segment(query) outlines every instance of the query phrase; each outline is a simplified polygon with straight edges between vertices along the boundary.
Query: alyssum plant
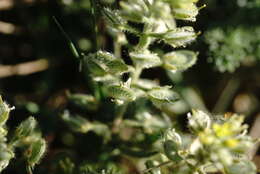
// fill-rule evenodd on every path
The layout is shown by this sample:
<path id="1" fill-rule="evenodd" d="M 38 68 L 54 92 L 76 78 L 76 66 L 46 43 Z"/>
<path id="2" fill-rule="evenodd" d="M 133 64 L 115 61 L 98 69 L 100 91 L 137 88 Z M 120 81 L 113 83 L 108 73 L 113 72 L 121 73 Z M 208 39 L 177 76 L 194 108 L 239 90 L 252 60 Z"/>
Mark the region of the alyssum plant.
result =
<path id="1" fill-rule="evenodd" d="M 10 161 L 16 157 L 15 153 L 19 148 L 23 153 L 22 157 L 25 161 L 27 166 L 28 173 L 32 173 L 32 170 L 36 164 L 38 164 L 44 154 L 46 147 L 46 141 L 42 138 L 41 134 L 37 129 L 37 121 L 32 117 L 30 117 L 24 121 L 20 123 L 20 124 L 16 129 L 10 136 L 10 132 L 7 128 L 6 123 L 8 121 L 11 110 L 14 109 L 4 102 L 0 95 L 0 172 L 8 166 Z"/>
<path id="2" fill-rule="evenodd" d="M 185 70 L 195 64 L 198 54 L 192 51 L 178 48 L 183 47 L 195 40 L 198 35 L 191 26 L 177 26 L 176 20 L 195 21 L 200 8 L 196 6 L 197 0 L 125 0 L 119 2 L 120 9 L 111 9 L 104 7 L 97 1 L 91 1 L 93 14 L 100 10 L 108 24 L 108 29 L 114 40 L 114 53 L 102 50 L 86 55 L 81 55 L 72 47 L 76 56 L 80 59 L 83 69 L 90 77 L 90 81 L 93 87 L 93 94 L 68 94 L 69 99 L 73 104 L 91 112 L 96 116 L 96 121 L 89 121 L 87 117 L 71 114 L 67 110 L 61 117 L 73 131 L 84 133 L 92 131 L 104 137 L 104 146 L 109 146 L 113 141 L 118 147 L 108 153 L 107 161 L 120 168 L 114 160 L 115 156 L 128 156 L 135 157 L 136 168 L 140 171 L 156 174 L 164 173 L 185 174 L 202 174 L 219 172 L 225 174 L 256 174 L 256 167 L 247 157 L 246 153 L 256 141 L 247 136 L 247 126 L 243 124 L 243 116 L 235 114 L 219 116 L 211 115 L 199 110 L 193 110 L 188 115 L 188 125 L 189 131 L 184 131 L 181 127 L 179 122 L 173 118 L 169 108 L 179 97 L 170 86 L 160 86 L 158 81 L 141 78 L 143 70 L 156 67 L 160 67 L 171 73 Z M 114 119 L 107 124 L 97 120 L 102 110 L 103 102 L 110 98 L 113 102 L 112 108 L 114 112 L 109 113 Z M 150 46 L 159 42 L 172 46 L 172 52 L 152 51 Z M 127 56 L 131 57 L 132 64 L 126 64 L 121 54 L 123 45 L 129 48 Z M 80 167 L 81 173 L 97 173 L 91 163 Z M 137 36 L 139 41 L 136 45 L 129 44 L 126 38 L 127 33 Z M 140 167 L 140 163 L 146 165 L 146 169 Z M 70 170 L 72 173 L 79 170 Z"/>
<path id="3" fill-rule="evenodd" d="M 83 71 L 87 72 L 93 94 L 67 94 L 70 102 L 93 116 L 91 117 L 84 114 L 65 111 L 61 117 L 72 131 L 82 133 L 93 132 L 103 137 L 103 146 L 106 151 L 100 152 L 100 163 L 95 164 L 88 161 L 78 165 L 69 158 L 62 159 L 59 163 L 61 169 L 56 173 L 72 174 L 121 173 L 132 173 L 129 168 L 134 168 L 139 172 L 157 174 L 165 173 L 182 174 L 201 174 L 212 173 L 235 174 L 256 174 L 256 167 L 247 157 L 246 153 L 256 141 L 247 136 L 247 126 L 243 124 L 243 116 L 234 114 L 219 116 L 215 116 L 199 110 L 193 110 L 187 115 L 188 125 L 182 126 L 170 109 L 173 102 L 177 101 L 179 96 L 170 86 L 161 86 L 158 81 L 142 78 L 142 72 L 147 69 L 158 67 L 172 73 L 186 70 L 196 63 L 197 53 L 192 51 L 178 48 L 183 47 L 195 40 L 198 35 L 191 26 L 177 26 L 176 20 L 195 21 L 200 8 L 196 6 L 197 0 L 121 0 L 119 9 L 110 9 L 103 6 L 96 0 L 92 0 L 92 11 L 94 15 L 99 11 L 103 14 L 108 24 L 108 29 L 114 40 L 114 54 L 101 49 L 87 55 L 77 53 L 72 42 L 70 45 L 76 56 L 81 62 Z M 28 162 L 29 170 L 41 159 L 46 147 L 46 143 L 35 129 L 36 123 L 32 116 L 18 127 L 10 141 L 6 139 L 7 130 L 4 125 L 9 116 L 10 108 L 1 101 L 0 106 L 1 143 L 0 156 L 1 169 L 5 168 L 14 156 L 16 147 L 26 150 L 24 155 Z M 157 42 L 162 42 L 172 47 L 172 52 L 156 51 L 151 49 Z M 138 44 L 132 45 L 127 42 L 127 32 L 139 38 Z M 126 56 L 130 57 L 132 63 L 126 64 L 121 54 L 123 45 L 128 48 Z M 127 158 L 129 164 L 125 165 L 120 163 L 120 158 Z M 103 114 L 112 119 L 108 122 L 101 119 Z M 109 109 L 107 114 L 102 111 L 107 104 Z"/>

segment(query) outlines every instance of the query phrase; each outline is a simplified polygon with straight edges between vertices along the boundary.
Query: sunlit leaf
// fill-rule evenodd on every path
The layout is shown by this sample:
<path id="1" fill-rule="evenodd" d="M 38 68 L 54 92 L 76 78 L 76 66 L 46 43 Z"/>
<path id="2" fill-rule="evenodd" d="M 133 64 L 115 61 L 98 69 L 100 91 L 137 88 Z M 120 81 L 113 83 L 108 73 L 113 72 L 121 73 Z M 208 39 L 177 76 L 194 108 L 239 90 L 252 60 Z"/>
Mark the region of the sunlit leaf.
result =
<path id="1" fill-rule="evenodd" d="M 135 95 L 133 90 L 130 89 L 130 88 L 123 85 L 112 85 L 107 88 L 108 92 L 108 95 L 113 98 L 116 99 L 124 101 L 132 101 L 136 99 L 136 95 Z"/>
<path id="2" fill-rule="evenodd" d="M 197 53 L 191 51 L 185 50 L 178 50 L 180 51 L 175 51 L 168 53 L 163 56 L 164 65 L 165 69 L 172 71 L 172 72 L 181 71 L 185 70 L 189 68 L 195 64 L 197 59 Z"/>
<path id="3" fill-rule="evenodd" d="M 108 52 L 102 51 L 98 51 L 98 52 L 94 54 L 89 54 L 86 58 L 85 56 L 85 61 L 87 65 L 87 67 L 92 74 L 92 75 L 97 76 L 103 76 L 109 74 L 115 74 L 113 75 L 121 74 L 128 71 L 129 70 L 127 65 L 123 62 L 123 60 L 116 57 L 112 54 Z"/>
<path id="4" fill-rule="evenodd" d="M 148 90 L 148 95 L 150 99 L 156 107 L 161 108 L 163 105 L 171 103 L 177 100 L 178 100 L 179 96 L 178 98 L 177 92 L 176 94 L 172 89 L 171 91 L 171 87 L 167 86 L 163 86 L 165 87 L 158 87 L 154 88 L 149 91 Z"/>
<path id="5" fill-rule="evenodd" d="M 153 67 L 160 66 L 162 63 L 158 55 L 154 53 L 149 52 L 151 51 L 145 50 L 147 51 L 137 52 L 131 52 L 130 55 L 131 58 L 137 66 L 144 68 L 149 68 Z"/>

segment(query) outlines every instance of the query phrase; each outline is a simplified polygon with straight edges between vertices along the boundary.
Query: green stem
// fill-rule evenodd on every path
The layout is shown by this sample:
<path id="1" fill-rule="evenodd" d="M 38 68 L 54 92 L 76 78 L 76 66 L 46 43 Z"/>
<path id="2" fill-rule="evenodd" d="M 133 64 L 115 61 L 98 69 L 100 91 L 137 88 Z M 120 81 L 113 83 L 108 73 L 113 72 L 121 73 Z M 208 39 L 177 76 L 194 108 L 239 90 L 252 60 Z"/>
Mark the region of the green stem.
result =
<path id="1" fill-rule="evenodd" d="M 145 50 L 148 49 L 149 46 L 152 41 L 152 38 L 149 36 L 145 34 L 151 30 L 151 25 L 148 23 L 146 23 L 144 27 L 143 34 L 140 38 L 139 41 L 138 45 L 136 46 L 136 50 L 139 51 Z M 141 66 L 137 65 L 135 67 L 135 71 L 133 72 L 131 78 L 132 76 L 132 84 L 136 83 L 138 80 L 141 74 L 143 69 L 142 68 Z"/>
<path id="2" fill-rule="evenodd" d="M 151 41 L 151 37 L 147 36 L 145 33 L 149 31 L 151 27 L 148 23 L 146 23 L 143 31 L 144 34 L 140 37 L 138 45 L 136 46 L 136 50 L 143 50 L 148 49 L 149 46 L 152 40 Z M 124 103 L 122 106 L 121 105 L 114 121 L 113 126 L 113 131 L 114 133 L 118 132 L 118 127 L 121 123 L 123 119 L 124 113 L 126 112 L 128 105 L 128 103 Z M 141 75 L 143 68 L 137 65 L 136 64 L 135 71 L 132 72 L 131 77 L 132 79 L 131 84 L 133 84 L 137 82 Z M 121 57 L 121 46 L 118 42 L 114 42 L 115 55 L 118 57 Z"/>
<path id="3" fill-rule="evenodd" d="M 74 56 L 79 59 L 82 59 L 82 57 L 77 49 L 75 45 L 70 38 L 63 28 L 59 22 L 56 18 L 57 17 L 53 16 L 53 19 L 55 23 L 64 36 L 67 41 L 70 48 Z"/>
<path id="4" fill-rule="evenodd" d="M 135 71 L 133 72 L 131 78 L 132 76 L 132 80 L 131 84 L 135 84 L 138 80 L 139 79 L 143 69 L 139 66 L 138 65 L 135 67 Z"/>
<path id="5" fill-rule="evenodd" d="M 151 41 L 151 40 L 150 36 L 144 35 L 140 37 L 139 42 L 137 46 L 138 49 L 141 50 L 147 49 Z"/>
<path id="6" fill-rule="evenodd" d="M 151 25 L 148 23 L 146 23 L 144 27 L 143 33 L 144 34 L 140 37 L 139 42 L 137 46 L 137 50 L 144 50 L 148 48 L 152 40 L 152 38 L 145 33 L 149 32 L 151 29 Z"/>
<path id="7" fill-rule="evenodd" d="M 121 45 L 118 41 L 114 41 L 114 54 L 117 58 L 121 58 Z"/>
<path id="8" fill-rule="evenodd" d="M 98 32 L 97 19 L 96 21 L 97 11 L 97 6 L 95 1 L 97 0 L 90 0 L 91 6 L 91 11 L 93 20 L 93 24 L 94 38 L 94 48 L 96 52 L 98 49 L 98 43 L 97 38 L 98 40 L 97 36 Z"/>
<path id="9" fill-rule="evenodd" d="M 122 105 L 118 106 L 117 113 L 114 121 L 113 124 L 112 132 L 114 133 L 118 133 L 119 129 L 118 129 L 120 124 L 122 123 L 124 114 L 126 112 L 128 104 L 128 102 L 126 102 Z"/>

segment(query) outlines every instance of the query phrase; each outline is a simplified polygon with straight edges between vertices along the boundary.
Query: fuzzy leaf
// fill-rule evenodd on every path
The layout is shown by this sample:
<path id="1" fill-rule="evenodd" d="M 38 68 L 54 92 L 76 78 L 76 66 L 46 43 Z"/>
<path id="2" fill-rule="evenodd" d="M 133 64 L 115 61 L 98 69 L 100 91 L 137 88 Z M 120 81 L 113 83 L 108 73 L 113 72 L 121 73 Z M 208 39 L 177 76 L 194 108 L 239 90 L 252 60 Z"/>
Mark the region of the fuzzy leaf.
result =
<path id="1" fill-rule="evenodd" d="M 164 65 L 165 69 L 172 71 L 172 72 L 181 71 L 185 70 L 189 68 L 195 64 L 197 59 L 197 54 L 194 52 L 186 50 L 178 50 L 180 51 L 175 51 L 168 53 L 163 56 Z"/>
<path id="2" fill-rule="evenodd" d="M 37 141 L 32 143 L 30 148 L 29 153 L 27 157 L 27 160 L 30 167 L 32 168 L 37 164 L 39 163 L 45 152 L 47 148 L 47 145 L 45 140 L 44 139 L 40 139 Z"/>
<path id="3" fill-rule="evenodd" d="M 197 35 L 192 27 L 187 27 L 187 26 L 185 27 L 177 28 L 166 31 L 168 32 L 160 33 L 149 33 L 149 35 L 154 37 L 160 40 L 162 40 L 166 43 L 170 45 L 175 48 L 176 47 L 186 46 L 188 44 L 193 41 L 194 41 L 197 36 Z"/>
<path id="4" fill-rule="evenodd" d="M 69 95 L 69 101 L 76 106 L 77 106 L 82 109 L 92 110 L 96 110 L 98 106 L 98 104 L 96 100 L 93 96 L 84 94 L 72 94 L 74 95 Z"/>
<path id="5" fill-rule="evenodd" d="M 156 81 L 154 81 L 147 79 L 139 79 L 136 83 L 135 85 L 140 88 L 143 89 L 149 90 L 150 89 L 154 88 L 158 86 L 158 82 L 157 84 Z"/>
<path id="6" fill-rule="evenodd" d="M 14 134 L 15 139 L 19 139 L 24 138 L 31 135 L 35 129 L 37 124 L 37 122 L 33 117 L 29 117 L 29 118 L 21 123 L 20 124 L 17 128 L 15 132 L 15 136 Z"/>
<path id="7" fill-rule="evenodd" d="M 162 63 L 160 59 L 157 54 L 153 53 L 149 52 L 151 51 L 146 50 L 145 51 L 139 52 L 131 52 L 130 55 L 131 58 L 137 66 L 144 68 L 149 68 L 153 67 L 160 66 Z"/>
<path id="8" fill-rule="evenodd" d="M 8 166 L 11 159 L 14 158 L 15 155 L 14 154 L 12 150 L 8 148 L 6 144 L 2 142 L 1 141 L 0 150 L 0 172 Z"/>
<path id="9" fill-rule="evenodd" d="M 120 5 L 122 9 L 120 12 L 120 15 L 125 19 L 134 22 L 140 23 L 145 22 L 146 18 L 145 17 L 149 15 L 149 9 L 146 4 L 143 0 L 132 0 L 127 2 L 123 1 L 120 1 Z"/>
<path id="10" fill-rule="evenodd" d="M 78 116 L 70 116 L 70 113 L 67 111 L 65 111 L 61 117 L 62 117 L 63 121 L 65 121 L 67 124 L 73 131 L 78 132 L 85 133 L 89 131 L 92 127 L 89 121 L 82 117 Z"/>
<path id="11" fill-rule="evenodd" d="M 150 99 L 156 107 L 157 107 L 161 108 L 163 105 L 168 104 L 177 100 L 178 99 L 178 95 L 170 89 L 172 87 L 166 86 L 162 87 L 158 87 L 154 88 L 149 91 L 148 90 L 148 95 Z"/>
<path id="12" fill-rule="evenodd" d="M 194 22 L 196 21 L 196 17 L 198 14 L 199 10 L 195 4 L 192 3 L 188 5 L 187 4 L 186 8 L 174 8 L 173 10 L 173 14 L 176 19 L 178 19 L 190 21 Z"/>
<path id="13" fill-rule="evenodd" d="M 136 99 L 136 96 L 132 90 L 128 87 L 124 85 L 112 85 L 107 88 L 108 92 L 108 94 L 109 96 L 114 98 L 118 100 L 127 101 L 132 101 Z"/>
<path id="14" fill-rule="evenodd" d="M 137 34 L 141 33 L 136 29 L 128 25 L 126 20 L 120 15 L 120 11 L 114 10 L 113 11 L 107 8 L 104 8 L 102 12 L 103 12 L 104 15 L 109 23 L 110 27 L 117 30 L 124 31 L 136 34 Z M 126 42 L 125 40 L 124 42 Z"/>
<path id="15" fill-rule="evenodd" d="M 98 51 L 98 52 L 94 54 L 90 54 L 86 57 L 85 58 L 86 63 L 89 70 L 94 76 L 103 76 L 109 74 L 117 75 L 128 71 L 128 66 L 124 63 L 122 59 L 117 58 L 112 54 L 108 52 L 102 51 Z"/>
<path id="16" fill-rule="evenodd" d="M 0 95 L 0 126 L 4 125 L 8 119 L 9 118 L 9 114 L 11 110 L 11 108 L 9 108 L 9 106 L 4 102 L 3 101 Z"/>

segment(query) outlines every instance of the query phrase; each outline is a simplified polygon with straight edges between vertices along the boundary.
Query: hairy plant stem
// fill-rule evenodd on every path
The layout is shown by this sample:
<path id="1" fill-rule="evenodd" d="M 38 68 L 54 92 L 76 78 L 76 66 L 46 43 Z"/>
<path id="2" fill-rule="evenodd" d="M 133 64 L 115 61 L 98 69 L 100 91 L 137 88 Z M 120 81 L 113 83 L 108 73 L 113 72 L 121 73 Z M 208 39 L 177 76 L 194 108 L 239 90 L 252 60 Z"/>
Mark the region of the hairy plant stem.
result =
<path id="1" fill-rule="evenodd" d="M 119 127 L 123 120 L 124 113 L 126 112 L 128 104 L 128 102 L 127 102 L 119 106 L 118 107 L 118 108 L 115 120 L 114 119 L 112 130 L 113 133 L 118 133 L 119 131 Z"/>
<path id="2" fill-rule="evenodd" d="M 143 30 L 143 35 L 139 38 L 139 42 L 136 47 L 136 50 L 141 52 L 142 51 L 148 49 L 149 46 L 152 41 L 152 38 L 149 36 L 145 34 L 151 30 L 151 25 L 148 23 L 146 23 Z M 135 65 L 135 71 L 133 72 L 131 78 L 132 76 L 132 84 L 136 83 L 138 80 L 142 72 L 143 68 L 139 65 L 137 65 L 139 64 Z"/>
<path id="3" fill-rule="evenodd" d="M 121 58 L 121 49 L 122 45 L 117 41 L 114 41 L 113 45 L 114 43 L 114 55 L 119 58 Z"/>
<path id="4" fill-rule="evenodd" d="M 139 41 L 139 42 L 136 49 L 139 50 L 144 50 L 148 48 L 152 40 L 151 37 L 146 34 L 148 32 L 150 32 L 151 28 L 151 24 L 147 23 L 144 25 L 143 33 L 140 38 Z"/>
<path id="5" fill-rule="evenodd" d="M 149 24 L 145 24 L 143 34 L 144 32 L 144 34 L 140 37 L 139 42 L 136 47 L 137 52 L 138 51 L 140 50 L 140 51 L 144 50 L 148 48 L 150 43 L 151 43 L 151 38 L 145 34 L 147 32 L 149 31 L 151 27 L 150 26 Z M 125 102 L 123 105 L 119 106 L 119 110 L 113 123 L 113 126 L 112 131 L 115 133 L 119 131 L 118 128 L 121 123 L 123 119 L 124 114 L 126 111 L 128 106 L 128 102 Z M 140 77 L 141 74 L 143 69 L 141 66 L 137 65 L 135 65 L 135 71 L 132 72 L 131 77 L 132 78 L 131 85 L 136 83 Z M 118 57 L 121 57 L 121 44 L 117 42 L 114 42 L 115 55 Z"/>
<path id="6" fill-rule="evenodd" d="M 132 78 L 131 84 L 135 84 L 138 80 L 139 79 L 143 69 L 141 69 L 143 68 L 137 65 L 135 67 L 135 71 L 133 73 L 131 78 Z"/>

